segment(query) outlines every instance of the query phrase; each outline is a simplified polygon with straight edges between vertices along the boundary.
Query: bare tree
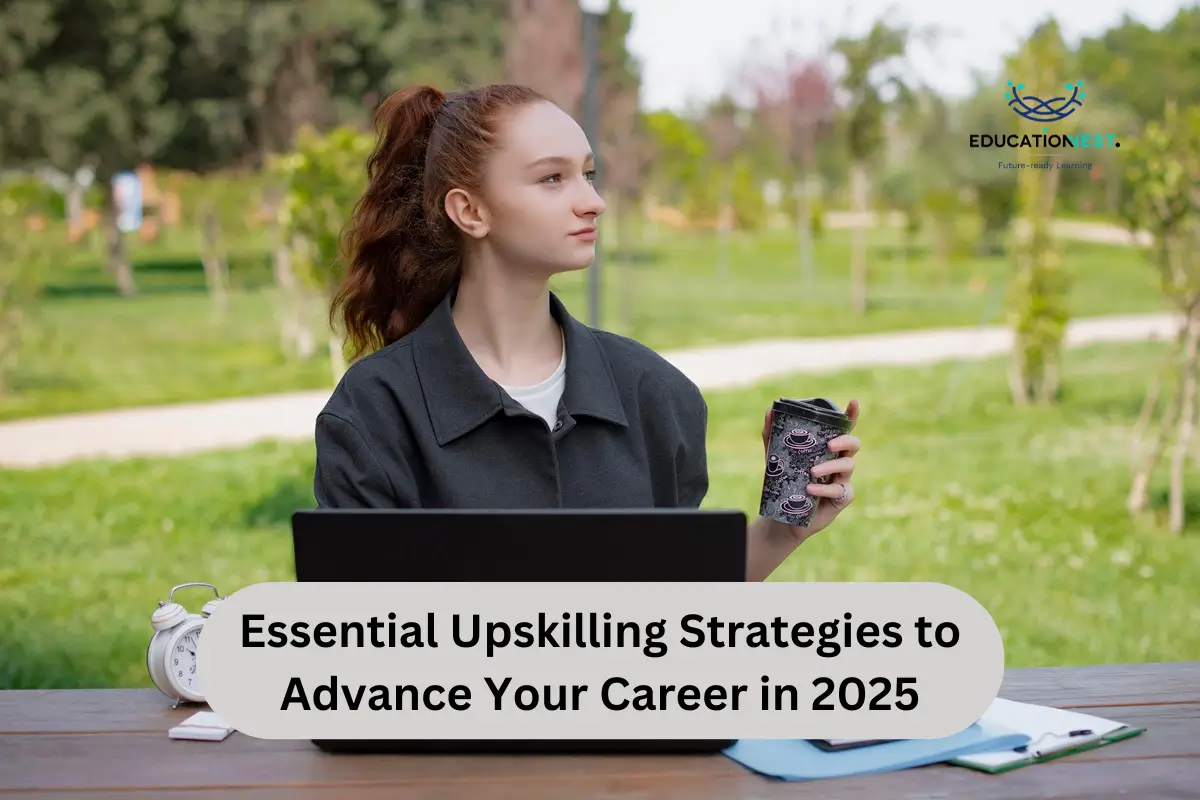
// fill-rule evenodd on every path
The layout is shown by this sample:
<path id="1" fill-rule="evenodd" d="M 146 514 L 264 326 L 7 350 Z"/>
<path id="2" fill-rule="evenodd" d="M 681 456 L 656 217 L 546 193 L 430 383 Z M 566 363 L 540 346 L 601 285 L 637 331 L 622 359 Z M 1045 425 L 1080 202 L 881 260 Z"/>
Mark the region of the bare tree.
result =
<path id="1" fill-rule="evenodd" d="M 876 156 L 883 147 L 886 127 L 886 113 L 890 105 L 906 103 L 911 88 L 898 73 L 913 34 L 907 26 L 892 26 L 881 19 L 876 21 L 867 33 L 859 37 L 842 36 L 832 46 L 845 64 L 838 84 L 846 99 L 847 144 L 851 158 L 851 198 L 854 211 L 863 218 L 868 214 L 871 184 L 869 171 Z M 862 314 L 868 310 L 867 229 L 864 222 L 854 228 L 852 236 L 851 265 L 852 305 L 855 312 Z M 894 99 L 886 96 L 895 93 Z"/>
<path id="2" fill-rule="evenodd" d="M 529 86 L 544 94 L 574 117 L 579 116 L 585 77 L 585 68 L 581 37 L 581 10 L 576 0 L 509 0 L 509 18 L 504 24 L 505 58 L 505 71 L 508 80 Z"/>
<path id="3" fill-rule="evenodd" d="M 720 173 L 719 180 L 718 213 L 717 225 L 719 245 L 718 250 L 718 271 L 723 277 L 729 274 L 730 234 L 735 222 L 735 213 L 733 205 L 733 162 L 743 140 L 741 125 L 742 111 L 729 96 L 724 95 L 711 106 L 701 125 Z"/>
<path id="4" fill-rule="evenodd" d="M 816 149 L 818 142 L 832 130 L 835 112 L 834 84 L 825 63 L 824 57 L 804 58 L 789 54 L 781 68 L 756 68 L 749 75 L 759 115 L 774 138 L 788 165 L 796 203 L 796 219 L 799 263 L 804 282 L 810 286 L 815 278 L 815 259 L 813 241 L 811 201 L 812 178 L 816 164 Z"/>

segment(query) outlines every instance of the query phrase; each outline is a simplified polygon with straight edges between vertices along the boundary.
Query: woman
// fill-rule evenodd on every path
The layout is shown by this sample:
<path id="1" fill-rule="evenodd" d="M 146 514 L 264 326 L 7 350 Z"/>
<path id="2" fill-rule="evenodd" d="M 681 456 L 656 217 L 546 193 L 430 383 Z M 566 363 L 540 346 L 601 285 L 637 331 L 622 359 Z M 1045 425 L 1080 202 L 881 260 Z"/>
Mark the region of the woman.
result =
<path id="1" fill-rule="evenodd" d="M 597 219 L 606 207 L 592 185 L 595 173 L 587 137 L 569 115 L 528 87 L 498 85 L 446 95 L 430 87 L 407 88 L 389 97 L 375 115 L 380 138 L 368 163 L 369 184 L 345 233 L 348 274 L 334 302 L 332 318 L 340 317 L 357 358 L 316 420 L 315 496 L 320 507 L 361 508 L 698 507 L 707 492 L 706 404 L 697 386 L 664 359 L 631 339 L 589 328 L 574 319 L 547 286 L 552 274 L 587 268 L 594 260 Z M 749 526 L 748 579 L 763 580 L 805 539 L 827 526 L 854 498 L 850 480 L 859 440 L 846 434 L 830 444 L 843 455 L 818 468 L 830 483 L 809 486 L 810 493 L 827 499 L 810 525 L 802 529 L 759 518 Z"/>

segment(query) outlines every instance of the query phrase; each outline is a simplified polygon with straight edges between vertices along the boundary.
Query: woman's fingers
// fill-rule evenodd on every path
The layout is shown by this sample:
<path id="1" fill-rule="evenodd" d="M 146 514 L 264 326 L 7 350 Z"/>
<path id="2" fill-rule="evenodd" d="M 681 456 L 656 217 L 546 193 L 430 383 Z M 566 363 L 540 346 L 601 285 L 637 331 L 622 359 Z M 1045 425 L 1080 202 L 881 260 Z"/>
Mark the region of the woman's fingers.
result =
<path id="1" fill-rule="evenodd" d="M 807 490 L 810 495 L 831 500 L 842 506 L 848 505 L 854 499 L 854 489 L 851 483 L 832 483 L 828 484 L 809 484 Z"/>
<path id="2" fill-rule="evenodd" d="M 861 448 L 861 440 L 856 436 L 847 434 L 833 438 L 829 441 L 828 446 L 829 450 L 833 452 L 842 452 L 847 453 L 852 456 L 858 453 Z"/>
<path id="3" fill-rule="evenodd" d="M 813 478 L 832 476 L 844 476 L 848 482 L 855 468 L 855 463 L 853 458 L 845 457 L 824 462 L 813 467 L 811 474 Z"/>

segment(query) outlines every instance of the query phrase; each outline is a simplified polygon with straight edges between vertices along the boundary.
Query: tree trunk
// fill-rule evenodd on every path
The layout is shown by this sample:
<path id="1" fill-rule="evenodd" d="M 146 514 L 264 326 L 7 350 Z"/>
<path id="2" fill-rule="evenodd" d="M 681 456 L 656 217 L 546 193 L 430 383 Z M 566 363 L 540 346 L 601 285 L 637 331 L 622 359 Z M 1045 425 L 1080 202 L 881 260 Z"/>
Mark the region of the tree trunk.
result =
<path id="1" fill-rule="evenodd" d="M 68 236 L 70 242 L 75 242 L 82 238 L 84 222 L 83 218 L 84 212 L 84 186 L 73 180 L 68 190 L 66 200 L 66 208 L 68 220 Z"/>
<path id="2" fill-rule="evenodd" d="M 267 193 L 266 203 L 271 217 L 270 229 L 273 241 L 272 262 L 273 274 L 279 300 L 277 310 L 280 327 L 281 347 L 286 356 L 307 360 L 315 354 L 317 348 L 314 336 L 307 323 L 305 296 L 292 264 L 293 253 L 300 242 L 286 240 L 277 219 L 278 207 L 281 200 L 281 190 L 274 188 Z"/>
<path id="3" fill-rule="evenodd" d="M 305 362 L 314 356 L 317 348 L 315 338 L 307 322 L 307 309 L 306 294 L 292 267 L 292 256 L 303 243 L 296 242 L 291 244 L 281 243 L 275 249 L 274 268 L 276 281 L 281 290 L 283 306 L 282 313 L 282 330 L 286 350 Z"/>
<path id="4" fill-rule="evenodd" d="M 273 255 L 273 271 L 280 298 L 281 345 L 286 355 L 304 360 L 309 359 L 315 352 L 316 347 L 305 319 L 305 305 L 302 289 L 292 267 L 292 248 L 286 243 L 282 241 L 276 243 Z"/>
<path id="5" fill-rule="evenodd" d="M 1180 389 L 1182 394 L 1180 409 L 1178 431 L 1172 458 L 1170 481 L 1169 514 L 1169 529 L 1173 534 L 1182 531 L 1184 523 L 1184 468 L 1195 427 L 1196 408 L 1197 352 L 1200 341 L 1200 319 L 1194 310 L 1189 316 L 1181 385 Z"/>
<path id="6" fill-rule="evenodd" d="M 1067 285 L 1055 247 L 1051 229 L 1052 216 L 1057 187 L 1057 170 L 1027 170 L 1018 178 L 1020 202 L 1022 210 L 1020 240 L 1017 252 L 1017 273 L 1010 297 L 1010 314 L 1014 335 L 1014 370 L 1019 369 L 1020 375 L 1009 375 L 1015 404 L 1024 405 L 1032 400 L 1042 404 L 1053 403 L 1057 397 L 1060 373 L 1058 368 L 1067 318 Z"/>
<path id="7" fill-rule="evenodd" d="M 132 269 L 128 256 L 124 233 L 118 227 L 119 210 L 110 185 L 108 192 L 108 199 L 105 205 L 104 225 L 106 240 L 107 268 L 114 276 L 118 292 L 123 296 L 129 297 L 136 294 L 136 286 Z"/>
<path id="8" fill-rule="evenodd" d="M 1127 505 L 1128 510 L 1133 513 L 1138 513 L 1145 507 L 1148 497 L 1148 490 L 1150 479 L 1161 458 L 1170 431 L 1175 425 L 1180 406 L 1181 389 L 1177 388 L 1171 396 L 1163 413 L 1153 445 L 1145 456 L 1139 469 L 1135 472 Z"/>
<path id="9" fill-rule="evenodd" d="M 867 253 L 868 229 L 865 223 L 854 226 L 852 236 L 851 273 L 852 309 L 855 313 L 862 314 L 866 312 L 868 307 L 868 274 Z M 868 178 L 865 165 L 857 161 L 852 167 L 852 205 L 860 220 L 864 220 L 868 209 Z"/>
<path id="10" fill-rule="evenodd" d="M 800 265 L 802 284 L 806 289 L 812 289 L 815 282 L 815 261 L 812 222 L 812 209 L 808 176 L 807 171 L 803 171 L 795 187 L 797 199 L 797 216 L 798 254 Z"/>
<path id="11" fill-rule="evenodd" d="M 1022 406 L 1028 405 L 1030 397 L 1030 388 L 1027 378 L 1027 370 L 1025 362 L 1025 349 L 1018 339 L 1014 344 L 1013 352 L 1008 372 L 1008 379 L 1010 391 L 1015 405 Z"/>
<path id="12" fill-rule="evenodd" d="M 1045 355 L 1037 390 L 1037 401 L 1042 405 L 1051 405 L 1056 401 L 1058 393 L 1060 371 L 1059 354 L 1056 352 Z"/>
<path id="13" fill-rule="evenodd" d="M 1141 454 L 1141 446 L 1157 407 L 1163 386 L 1178 362 L 1184 343 L 1187 332 L 1186 320 L 1180 327 L 1158 371 L 1147 390 L 1131 439 L 1131 457 L 1135 464 Z"/>
<path id="14" fill-rule="evenodd" d="M 731 229 L 733 224 L 732 191 L 732 164 L 724 164 L 721 178 L 717 229 L 718 233 L 718 275 L 723 278 L 728 278 L 730 271 L 730 247 Z"/>
<path id="15" fill-rule="evenodd" d="M 227 258 L 220 245 L 219 224 L 214 210 L 210 207 L 204 210 L 201 224 L 202 238 L 202 262 L 209 291 L 218 318 L 223 317 L 228 305 L 227 279 L 228 271 Z"/>
<path id="16" fill-rule="evenodd" d="M 635 196 L 625 196 L 620 192 L 616 192 L 613 197 L 619 209 L 624 209 L 627 203 L 634 211 L 625 213 L 611 235 L 610 240 L 617 265 L 619 279 L 618 294 L 618 320 L 625 335 L 633 337 L 633 309 L 634 295 L 633 286 L 635 275 L 632 254 L 632 239 L 630 225 L 631 219 L 640 218 L 638 202 Z"/>

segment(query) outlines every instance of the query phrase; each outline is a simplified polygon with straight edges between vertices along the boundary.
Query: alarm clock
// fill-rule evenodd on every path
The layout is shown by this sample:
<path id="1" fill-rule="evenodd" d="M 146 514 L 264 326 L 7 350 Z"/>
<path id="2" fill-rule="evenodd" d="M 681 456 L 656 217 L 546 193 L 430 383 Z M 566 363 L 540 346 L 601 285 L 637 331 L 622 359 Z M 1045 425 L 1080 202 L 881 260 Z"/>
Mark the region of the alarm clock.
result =
<path id="1" fill-rule="evenodd" d="M 150 621 L 154 631 L 148 646 L 146 658 L 149 676 L 158 690 L 175 701 L 175 708 L 181 703 L 204 703 L 205 699 L 196 674 L 198 641 L 206 620 L 223 598 L 213 585 L 205 583 L 188 583 L 173 587 L 166 601 L 160 601 Z M 205 604 L 201 613 L 190 613 L 173 599 L 174 592 L 187 587 L 206 587 L 212 589 L 216 597 Z"/>

